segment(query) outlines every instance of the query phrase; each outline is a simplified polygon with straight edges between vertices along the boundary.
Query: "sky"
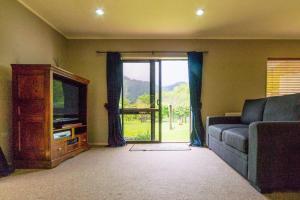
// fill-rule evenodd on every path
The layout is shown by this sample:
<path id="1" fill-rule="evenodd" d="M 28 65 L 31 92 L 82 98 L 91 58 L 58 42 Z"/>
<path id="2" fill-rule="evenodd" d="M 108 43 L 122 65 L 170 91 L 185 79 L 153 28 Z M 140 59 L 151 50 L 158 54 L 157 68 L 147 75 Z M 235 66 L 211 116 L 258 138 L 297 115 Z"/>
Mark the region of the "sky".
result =
<path id="1" fill-rule="evenodd" d="M 188 74 L 187 61 L 162 61 L 162 86 L 167 86 L 172 85 L 178 82 L 188 82 Z M 124 76 L 128 77 L 128 78 L 137 80 L 146 81 L 150 81 L 150 64 L 148 63 L 124 63 L 123 66 L 123 72 Z M 157 78 L 158 76 L 156 72 L 156 74 Z M 158 77 L 157 79 L 158 82 Z"/>

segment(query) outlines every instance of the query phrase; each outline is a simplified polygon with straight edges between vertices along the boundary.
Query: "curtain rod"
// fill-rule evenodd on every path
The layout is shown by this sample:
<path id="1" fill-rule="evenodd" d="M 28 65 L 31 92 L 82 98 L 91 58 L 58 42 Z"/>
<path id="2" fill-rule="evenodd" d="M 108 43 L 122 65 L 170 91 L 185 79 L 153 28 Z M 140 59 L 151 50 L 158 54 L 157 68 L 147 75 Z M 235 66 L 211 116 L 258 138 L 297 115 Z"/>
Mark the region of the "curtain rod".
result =
<path id="1" fill-rule="evenodd" d="M 153 53 L 151 54 L 160 53 L 186 53 L 189 51 L 115 51 L 113 52 L 126 53 Z M 96 53 L 101 54 L 107 53 L 110 51 L 96 51 Z M 199 51 L 205 54 L 206 54 L 209 52 L 207 51 Z"/>

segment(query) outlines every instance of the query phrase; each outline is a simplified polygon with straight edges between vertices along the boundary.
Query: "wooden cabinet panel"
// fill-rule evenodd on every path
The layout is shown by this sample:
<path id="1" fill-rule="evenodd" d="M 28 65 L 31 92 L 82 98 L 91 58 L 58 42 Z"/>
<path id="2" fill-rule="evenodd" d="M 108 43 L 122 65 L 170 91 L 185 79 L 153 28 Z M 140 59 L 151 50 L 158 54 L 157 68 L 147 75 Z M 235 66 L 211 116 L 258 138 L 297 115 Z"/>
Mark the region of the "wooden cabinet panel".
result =
<path id="1" fill-rule="evenodd" d="M 18 111 L 18 115 L 38 115 L 45 112 L 45 102 L 40 100 L 30 100 L 30 102 L 27 100 L 23 101 L 19 101 Z"/>
<path id="2" fill-rule="evenodd" d="M 80 147 L 79 143 L 75 143 L 77 144 L 73 144 L 67 145 L 67 152 L 70 152 L 75 150 L 79 148 Z"/>
<path id="3" fill-rule="evenodd" d="M 22 131 L 23 132 L 19 134 L 23 134 L 27 136 L 25 137 L 21 137 L 21 148 L 20 146 L 21 151 L 24 150 L 33 150 L 31 151 L 37 150 L 41 151 L 46 149 L 46 146 L 44 142 L 45 140 L 43 139 L 47 136 L 44 135 L 44 124 L 41 122 L 22 122 L 21 120 L 20 125 L 20 131 Z"/>
<path id="4" fill-rule="evenodd" d="M 48 146 L 47 142 L 45 140 L 44 122 L 32 122 L 24 120 L 20 120 L 17 124 L 16 133 L 14 136 L 14 156 L 17 158 L 28 159 L 41 160 L 45 158 Z M 26 135 L 26 137 L 23 136 Z"/>
<path id="5" fill-rule="evenodd" d="M 83 90 L 81 92 L 80 98 L 82 98 L 80 110 L 81 110 L 80 119 L 84 124 L 86 121 L 86 92 L 89 81 L 59 68 L 48 65 L 33 65 L 17 64 L 12 66 L 12 76 L 13 110 L 13 136 L 14 158 L 16 168 L 50 168 L 55 166 L 64 160 L 81 152 L 87 149 L 86 132 L 81 135 L 78 142 L 73 144 L 68 144 L 68 140 L 74 139 L 75 133 L 67 138 L 56 140 L 54 140 L 53 131 L 53 107 L 52 103 L 53 93 L 53 87 L 52 85 L 54 76 L 58 76 L 64 79 L 64 78 L 82 85 Z"/>
<path id="6" fill-rule="evenodd" d="M 79 135 L 79 142 L 82 146 L 82 144 L 86 144 L 87 142 L 87 134 L 86 133 L 84 134 Z"/>
<path id="7" fill-rule="evenodd" d="M 31 75 L 25 74 L 27 75 L 20 74 L 22 75 L 18 75 L 17 82 L 18 80 L 18 98 L 23 99 L 43 99 L 44 97 L 45 92 L 44 89 L 44 78 L 45 78 L 43 74 L 39 75 Z"/>

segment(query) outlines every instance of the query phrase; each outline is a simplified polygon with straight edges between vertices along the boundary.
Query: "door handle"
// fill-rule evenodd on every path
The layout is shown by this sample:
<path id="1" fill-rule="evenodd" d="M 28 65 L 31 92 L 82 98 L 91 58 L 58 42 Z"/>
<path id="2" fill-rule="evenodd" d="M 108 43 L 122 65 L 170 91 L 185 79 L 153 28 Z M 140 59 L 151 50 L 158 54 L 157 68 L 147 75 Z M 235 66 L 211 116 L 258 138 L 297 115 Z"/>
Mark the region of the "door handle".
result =
<path id="1" fill-rule="evenodd" d="M 160 99 L 157 99 L 156 103 L 159 107 L 160 103 Z"/>

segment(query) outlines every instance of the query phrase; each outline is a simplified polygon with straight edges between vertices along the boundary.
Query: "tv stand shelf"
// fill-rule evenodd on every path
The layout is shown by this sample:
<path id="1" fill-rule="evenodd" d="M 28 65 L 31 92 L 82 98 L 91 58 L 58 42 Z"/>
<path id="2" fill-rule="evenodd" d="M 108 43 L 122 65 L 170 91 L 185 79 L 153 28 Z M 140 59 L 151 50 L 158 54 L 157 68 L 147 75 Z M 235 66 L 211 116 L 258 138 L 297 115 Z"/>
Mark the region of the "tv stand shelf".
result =
<path id="1" fill-rule="evenodd" d="M 69 127 L 64 127 L 55 129 L 54 127 L 53 132 L 67 130 L 72 128 L 77 129 L 75 128 L 80 128 L 87 127 L 87 125 L 77 125 L 79 126 Z"/>
<path id="2" fill-rule="evenodd" d="M 12 64 L 13 84 L 13 140 L 14 162 L 15 168 L 53 168 L 63 161 L 76 155 L 88 149 L 87 118 L 87 88 L 90 81 L 60 68 L 45 64 L 37 64 L 33 65 L 29 64 Z M 78 99 L 78 106 L 76 116 L 77 120 L 73 122 L 67 121 L 68 116 L 65 117 L 66 121 L 59 119 L 55 121 L 54 118 L 56 111 L 54 107 L 54 95 L 57 90 L 53 87 L 54 80 L 58 80 L 63 83 L 71 84 L 76 86 Z M 65 97 L 73 96 L 64 94 Z"/>

